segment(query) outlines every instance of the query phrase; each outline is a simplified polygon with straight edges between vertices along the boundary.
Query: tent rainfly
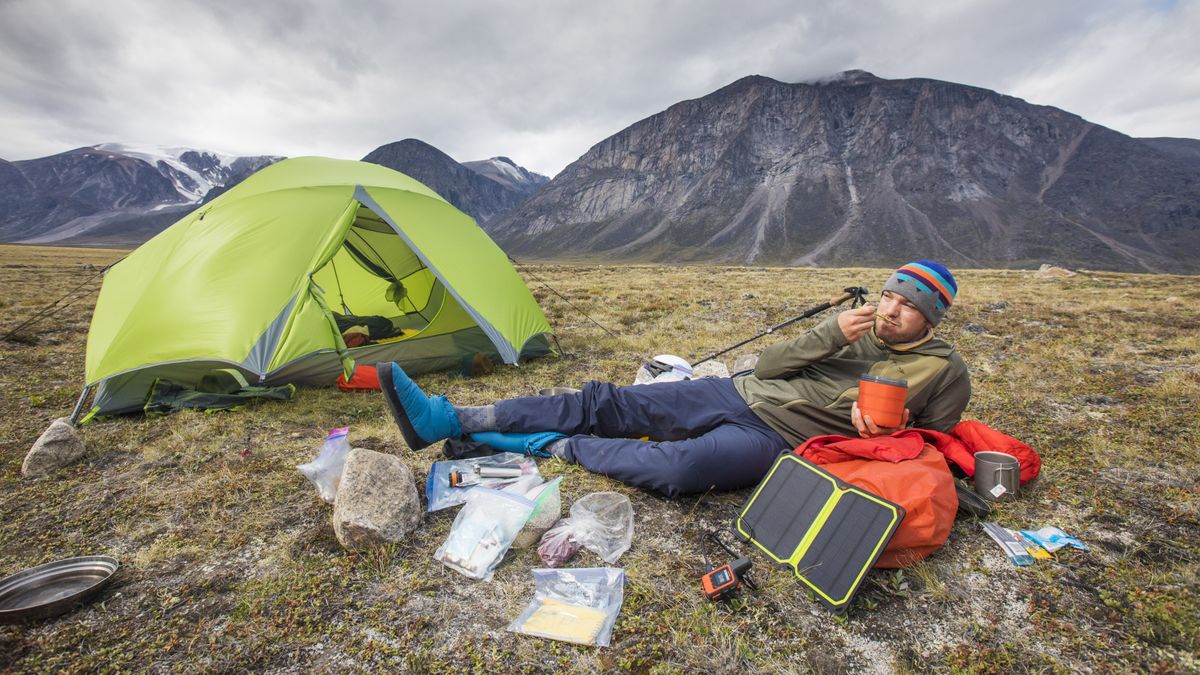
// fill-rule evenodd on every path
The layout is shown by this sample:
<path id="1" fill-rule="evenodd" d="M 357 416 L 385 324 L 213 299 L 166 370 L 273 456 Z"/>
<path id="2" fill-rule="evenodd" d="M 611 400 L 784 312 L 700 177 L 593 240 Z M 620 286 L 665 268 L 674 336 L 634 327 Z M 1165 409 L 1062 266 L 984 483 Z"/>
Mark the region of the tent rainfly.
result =
<path id="1" fill-rule="evenodd" d="M 156 378 L 193 387 L 214 370 L 235 368 L 250 382 L 266 386 L 288 383 L 328 384 L 355 365 L 397 360 L 411 374 L 454 368 L 478 352 L 507 363 L 550 352 L 550 327 L 534 298 L 504 254 L 474 221 L 418 181 L 386 167 L 355 161 L 301 156 L 265 168 L 148 241 L 106 272 L 88 335 L 85 391 L 96 388 L 90 416 L 140 410 Z M 337 323 L 338 315 L 386 317 L 395 329 L 393 338 L 348 349 Z"/>

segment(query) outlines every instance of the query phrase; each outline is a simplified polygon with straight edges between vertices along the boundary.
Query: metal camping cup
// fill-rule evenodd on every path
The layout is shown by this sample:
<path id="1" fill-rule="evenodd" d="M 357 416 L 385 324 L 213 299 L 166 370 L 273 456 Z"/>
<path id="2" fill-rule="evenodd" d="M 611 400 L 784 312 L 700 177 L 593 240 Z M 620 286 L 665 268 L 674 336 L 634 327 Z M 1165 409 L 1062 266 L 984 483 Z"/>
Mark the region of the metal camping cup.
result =
<path id="1" fill-rule="evenodd" d="M 858 407 L 863 416 L 870 416 L 877 427 L 896 428 L 902 426 L 907 394 L 907 381 L 892 379 L 864 373 L 859 380 Z"/>
<path id="2" fill-rule="evenodd" d="M 975 471 L 974 482 L 975 492 L 982 497 L 994 501 L 998 500 L 1006 495 L 1015 496 L 1019 486 L 1020 466 L 1016 457 L 1006 453 L 991 451 L 983 451 L 975 454 Z"/>

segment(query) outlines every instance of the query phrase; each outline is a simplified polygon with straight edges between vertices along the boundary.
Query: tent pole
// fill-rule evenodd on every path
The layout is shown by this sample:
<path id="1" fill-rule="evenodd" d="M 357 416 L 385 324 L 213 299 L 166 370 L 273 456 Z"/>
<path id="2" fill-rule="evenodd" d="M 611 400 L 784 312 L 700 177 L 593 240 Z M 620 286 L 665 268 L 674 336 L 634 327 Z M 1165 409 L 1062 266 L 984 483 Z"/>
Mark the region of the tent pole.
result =
<path id="1" fill-rule="evenodd" d="M 80 414 L 87 398 L 94 388 L 94 385 L 87 385 L 83 390 L 70 416 L 69 421 L 72 427 L 76 426 Z"/>

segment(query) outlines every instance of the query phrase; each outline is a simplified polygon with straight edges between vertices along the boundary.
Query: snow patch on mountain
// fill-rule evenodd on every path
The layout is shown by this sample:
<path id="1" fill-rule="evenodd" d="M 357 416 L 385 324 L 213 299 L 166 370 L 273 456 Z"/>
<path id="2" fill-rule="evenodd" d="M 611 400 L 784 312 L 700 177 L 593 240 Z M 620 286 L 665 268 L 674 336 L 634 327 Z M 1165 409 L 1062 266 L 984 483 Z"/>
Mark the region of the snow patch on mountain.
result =
<path id="1" fill-rule="evenodd" d="M 224 153 L 180 147 L 139 147 L 116 143 L 107 143 L 93 146 L 95 150 L 138 159 L 154 167 L 165 177 L 172 181 L 177 191 L 188 203 L 198 203 L 214 187 L 224 186 L 231 174 L 231 166 L 238 156 Z"/>
<path id="2" fill-rule="evenodd" d="M 516 164 L 510 158 L 503 156 L 497 156 L 489 159 L 464 162 L 462 164 L 473 171 L 505 186 L 526 195 L 530 194 L 549 181 L 548 177 L 530 171 Z"/>

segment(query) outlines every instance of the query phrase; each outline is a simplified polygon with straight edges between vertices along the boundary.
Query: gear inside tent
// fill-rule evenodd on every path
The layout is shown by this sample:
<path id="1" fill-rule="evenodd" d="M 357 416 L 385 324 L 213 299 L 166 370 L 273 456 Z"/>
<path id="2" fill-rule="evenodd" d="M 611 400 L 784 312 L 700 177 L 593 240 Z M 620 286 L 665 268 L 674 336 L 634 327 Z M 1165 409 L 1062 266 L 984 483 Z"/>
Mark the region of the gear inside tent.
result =
<path id="1" fill-rule="evenodd" d="M 340 373 L 349 375 L 355 366 L 396 360 L 411 374 L 454 368 L 478 354 L 510 364 L 550 352 L 550 324 L 506 256 L 474 221 L 421 183 L 386 167 L 354 161 L 304 157 L 285 160 L 263 169 L 146 242 L 106 273 L 89 331 L 86 359 L 86 386 L 96 392 L 88 417 L 141 410 L 156 380 L 163 379 L 190 388 L 214 371 L 235 368 L 253 385 L 312 384 L 331 385 Z"/>

